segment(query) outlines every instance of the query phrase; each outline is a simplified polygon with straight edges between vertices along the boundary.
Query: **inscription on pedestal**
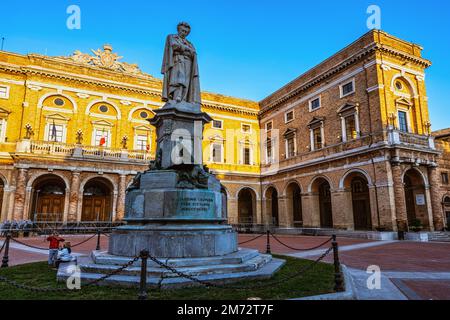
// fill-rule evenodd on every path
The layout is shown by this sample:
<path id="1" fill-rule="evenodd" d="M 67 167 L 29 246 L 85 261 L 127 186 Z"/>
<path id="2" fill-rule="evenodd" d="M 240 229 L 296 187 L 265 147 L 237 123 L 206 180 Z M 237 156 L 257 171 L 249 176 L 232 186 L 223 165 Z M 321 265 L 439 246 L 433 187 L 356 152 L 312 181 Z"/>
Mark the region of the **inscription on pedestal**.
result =
<path id="1" fill-rule="evenodd" d="M 177 215 L 186 218 L 215 218 L 215 197 L 214 193 L 210 192 L 194 191 L 183 191 L 178 193 L 177 210 Z"/>

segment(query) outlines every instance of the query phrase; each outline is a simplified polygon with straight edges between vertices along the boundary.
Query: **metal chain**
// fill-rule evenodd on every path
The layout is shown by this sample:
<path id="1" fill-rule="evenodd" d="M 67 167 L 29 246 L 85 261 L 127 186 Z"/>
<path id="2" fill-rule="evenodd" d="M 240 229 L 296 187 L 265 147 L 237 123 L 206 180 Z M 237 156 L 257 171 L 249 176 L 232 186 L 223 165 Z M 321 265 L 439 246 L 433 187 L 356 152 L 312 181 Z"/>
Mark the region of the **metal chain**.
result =
<path id="1" fill-rule="evenodd" d="M 44 248 L 31 245 L 20 241 L 12 237 L 10 239 L 15 242 L 21 245 L 25 245 L 24 246 L 40 250 L 49 250 L 48 248 Z"/>
<path id="2" fill-rule="evenodd" d="M 96 234 L 93 235 L 87 239 L 86 239 L 79 243 L 75 244 L 71 246 L 73 248 L 81 245 L 89 241 L 98 235 Z"/>
<path id="3" fill-rule="evenodd" d="M 241 245 L 252 242 L 266 235 L 267 234 L 262 234 L 252 239 L 242 242 L 238 243 L 238 245 Z"/>
<path id="4" fill-rule="evenodd" d="M 327 251 L 311 264 L 303 268 L 298 272 L 293 275 L 286 277 L 275 282 L 249 286 L 241 286 L 221 285 L 201 280 L 193 276 L 184 273 L 179 271 L 172 267 L 160 261 L 156 258 L 149 254 L 149 259 L 156 263 L 162 267 L 168 270 L 182 278 L 185 278 L 204 286 L 208 287 L 212 287 L 220 289 L 237 290 L 244 290 L 251 289 L 268 287 L 280 284 L 293 279 L 302 275 L 311 269 L 327 256 L 333 249 L 331 246 Z"/>
<path id="5" fill-rule="evenodd" d="M 40 250 L 49 250 L 48 248 L 44 248 L 28 244 L 24 242 L 18 240 L 12 237 L 11 236 L 11 240 L 12 240 L 17 243 L 25 246 L 28 247 Z M 94 238 L 98 234 L 95 234 L 93 235 L 87 239 L 84 240 L 79 243 L 75 244 L 71 246 L 73 248 L 81 245 L 89 241 Z"/>
<path id="6" fill-rule="evenodd" d="M 327 244 L 333 240 L 333 238 L 328 239 L 328 240 L 321 244 L 315 247 L 309 248 L 305 248 L 299 249 L 301 248 L 295 248 L 288 245 L 284 243 L 279 239 L 271 232 L 270 231 L 270 235 L 278 242 L 282 245 L 292 250 L 299 251 L 309 251 L 318 249 Z"/>
<path id="7" fill-rule="evenodd" d="M 0 249 L 0 254 L 1 254 L 6 245 L 7 240 L 5 239 L 3 244 L 1 248 Z"/>
<path id="8" fill-rule="evenodd" d="M 127 268 L 131 266 L 140 259 L 140 255 L 135 257 L 134 258 L 119 268 L 100 278 L 84 284 L 84 287 L 90 286 L 96 284 L 109 278 L 123 271 Z"/>
<path id="9" fill-rule="evenodd" d="M 67 288 L 42 288 L 21 284 L 14 280 L 9 279 L 3 276 L 0 276 L 0 282 L 4 282 L 16 288 L 34 292 L 61 292 L 74 293 L 82 291 L 80 290 L 74 290 Z M 121 272 L 132 265 L 141 258 L 137 256 L 131 260 L 117 269 L 109 273 L 98 279 L 96 279 L 83 285 L 81 288 L 90 286 L 96 284 L 109 278 Z"/>
<path id="10" fill-rule="evenodd" d="M 42 288 L 34 287 L 18 283 L 17 281 L 9 279 L 3 276 L 0 276 L 0 281 L 5 283 L 16 288 L 34 292 L 76 292 L 72 290 L 71 290 L 67 288 Z"/>

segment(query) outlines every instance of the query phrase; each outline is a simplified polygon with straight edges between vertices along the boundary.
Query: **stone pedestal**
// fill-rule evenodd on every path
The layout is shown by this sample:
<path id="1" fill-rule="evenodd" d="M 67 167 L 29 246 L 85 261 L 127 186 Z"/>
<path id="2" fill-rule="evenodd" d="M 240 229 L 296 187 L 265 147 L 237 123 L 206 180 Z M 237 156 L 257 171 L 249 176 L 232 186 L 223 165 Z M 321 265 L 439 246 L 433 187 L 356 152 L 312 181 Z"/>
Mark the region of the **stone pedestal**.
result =
<path id="1" fill-rule="evenodd" d="M 183 102 L 179 103 L 170 102 L 156 112 L 156 116 L 149 122 L 156 127 L 157 137 L 157 158 L 152 162 L 149 171 L 138 174 L 127 191 L 125 202 L 125 226 L 118 227 L 111 235 L 108 252 L 94 252 L 92 257 L 81 260 L 82 280 L 99 279 L 105 274 L 146 250 L 154 257 L 165 263 L 170 262 L 183 273 L 200 277 L 204 280 L 221 282 L 234 281 L 250 278 L 268 278 L 283 265 L 285 261 L 273 259 L 270 255 L 262 255 L 255 250 L 239 250 L 238 245 L 237 234 L 227 222 L 227 212 L 222 207 L 221 182 L 202 165 L 202 136 L 204 125 L 212 120 L 208 115 L 200 111 L 200 105 Z M 165 283 L 178 286 L 188 286 L 193 284 L 191 280 L 179 278 L 166 269 L 151 264 L 147 271 L 149 283 L 157 283 L 166 278 Z M 135 266 L 126 269 L 118 276 L 109 280 L 108 284 L 119 284 L 126 285 L 139 282 L 135 275 L 140 272 Z M 57 279 L 63 279 L 68 275 L 61 269 Z"/>

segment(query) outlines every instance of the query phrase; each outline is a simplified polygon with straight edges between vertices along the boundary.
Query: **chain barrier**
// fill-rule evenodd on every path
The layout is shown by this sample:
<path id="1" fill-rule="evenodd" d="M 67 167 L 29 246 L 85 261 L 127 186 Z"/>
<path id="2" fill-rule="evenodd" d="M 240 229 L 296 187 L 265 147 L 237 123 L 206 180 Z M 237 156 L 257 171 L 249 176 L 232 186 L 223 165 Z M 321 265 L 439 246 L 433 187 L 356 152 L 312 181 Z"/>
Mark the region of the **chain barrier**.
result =
<path id="1" fill-rule="evenodd" d="M 137 256 L 136 256 L 131 260 L 117 269 L 105 275 L 98 279 L 96 279 L 92 281 L 85 284 L 84 283 L 84 287 L 92 286 L 93 285 L 101 282 L 113 276 L 118 274 L 123 271 L 129 267 L 130 267 L 142 257 L 139 255 Z"/>
<path id="2" fill-rule="evenodd" d="M 241 286 L 223 285 L 212 283 L 207 281 L 201 280 L 191 275 L 181 272 L 174 268 L 160 261 L 156 258 L 149 254 L 149 259 L 151 260 L 160 266 L 168 270 L 172 273 L 177 275 L 181 278 L 187 279 L 206 287 L 211 287 L 220 289 L 231 290 L 245 290 L 263 288 L 269 287 L 280 284 L 298 277 L 303 275 L 311 269 L 326 257 L 333 249 L 331 246 L 329 249 L 316 260 L 301 269 L 293 275 L 288 276 L 275 282 L 271 282 L 262 284 L 246 286 Z"/>
<path id="3" fill-rule="evenodd" d="M 262 234 L 252 239 L 238 243 L 238 245 L 241 245 L 252 242 L 266 235 L 264 234 Z"/>
<path id="4" fill-rule="evenodd" d="M 7 242 L 6 239 L 5 239 L 1 248 L 0 249 L 0 254 L 1 254 L 6 245 Z"/>
<path id="5" fill-rule="evenodd" d="M 333 237 L 332 237 L 323 243 L 317 246 L 310 248 L 305 248 L 299 249 L 301 248 L 295 248 L 288 245 L 284 243 L 271 232 L 270 231 L 271 236 L 279 243 L 289 249 L 297 251 L 310 251 L 318 249 L 331 242 L 332 240 L 333 242 Z"/>
<path id="6" fill-rule="evenodd" d="M 79 243 L 75 244 L 71 246 L 73 248 L 81 245 L 89 241 L 95 237 L 96 236 L 98 235 L 96 234 L 93 235 L 87 239 L 86 239 Z"/>
<path id="7" fill-rule="evenodd" d="M 36 246 L 29 244 L 26 243 L 16 239 L 16 238 L 11 237 L 11 240 L 21 245 L 35 249 L 40 250 L 49 250 L 49 248 L 44 248 Z M 98 235 L 96 234 L 95 234 L 84 240 L 79 243 L 75 244 L 71 246 L 73 248 L 81 245 L 89 241 Z"/>
<path id="8" fill-rule="evenodd" d="M 11 238 L 12 241 L 24 246 L 39 250 L 43 250 L 47 251 L 50 249 L 48 248 L 44 248 L 28 244 L 18 240 L 12 237 Z"/>
<path id="9" fill-rule="evenodd" d="M 76 290 L 67 288 L 48 288 L 50 287 L 43 288 L 35 287 L 23 284 L 20 283 L 14 280 L 9 279 L 3 276 L 0 276 L 0 281 L 5 283 L 16 288 L 28 291 L 35 292 L 57 292 L 76 293 L 81 292 L 83 288 L 88 287 L 101 282 L 121 272 L 127 268 L 131 266 L 140 259 L 140 256 L 136 256 L 131 260 L 117 269 L 105 275 L 98 279 L 89 282 L 83 285 L 80 290 Z"/>

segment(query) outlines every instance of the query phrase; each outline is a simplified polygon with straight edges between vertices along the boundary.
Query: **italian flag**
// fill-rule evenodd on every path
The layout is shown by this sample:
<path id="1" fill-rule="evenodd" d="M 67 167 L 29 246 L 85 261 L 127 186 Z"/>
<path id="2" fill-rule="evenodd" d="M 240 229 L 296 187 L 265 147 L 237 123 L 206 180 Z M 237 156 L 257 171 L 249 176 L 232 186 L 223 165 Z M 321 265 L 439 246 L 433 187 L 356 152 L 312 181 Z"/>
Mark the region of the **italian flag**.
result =
<path id="1" fill-rule="evenodd" d="M 148 152 L 150 151 L 151 139 L 150 131 L 148 131 L 147 138 L 146 151 Z"/>
<path id="2" fill-rule="evenodd" d="M 102 136 L 99 142 L 99 145 L 102 147 L 106 145 L 107 141 L 107 137 L 105 133 L 105 131 L 103 128 L 102 135 Z"/>

